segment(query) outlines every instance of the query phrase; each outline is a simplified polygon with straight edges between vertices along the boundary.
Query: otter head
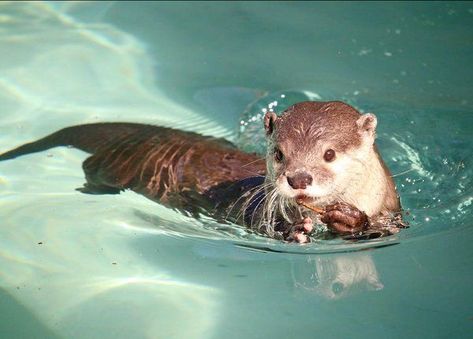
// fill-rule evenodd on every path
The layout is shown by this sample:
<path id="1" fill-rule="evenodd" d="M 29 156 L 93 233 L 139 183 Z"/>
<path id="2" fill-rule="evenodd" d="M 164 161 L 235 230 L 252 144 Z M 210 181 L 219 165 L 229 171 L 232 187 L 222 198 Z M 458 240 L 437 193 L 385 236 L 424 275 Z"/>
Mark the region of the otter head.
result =
<path id="1" fill-rule="evenodd" d="M 268 112 L 265 116 L 265 127 L 268 143 L 267 166 L 267 181 L 273 185 L 275 192 L 287 202 L 294 202 L 298 199 L 309 200 L 322 205 L 338 201 L 345 201 L 352 204 L 349 192 L 353 191 L 351 186 L 362 184 L 367 170 L 367 165 L 376 153 L 374 147 L 375 133 L 377 122 L 375 115 L 369 113 L 361 115 L 356 109 L 347 104 L 340 102 L 302 102 L 289 107 L 279 118 L 274 112 Z"/>

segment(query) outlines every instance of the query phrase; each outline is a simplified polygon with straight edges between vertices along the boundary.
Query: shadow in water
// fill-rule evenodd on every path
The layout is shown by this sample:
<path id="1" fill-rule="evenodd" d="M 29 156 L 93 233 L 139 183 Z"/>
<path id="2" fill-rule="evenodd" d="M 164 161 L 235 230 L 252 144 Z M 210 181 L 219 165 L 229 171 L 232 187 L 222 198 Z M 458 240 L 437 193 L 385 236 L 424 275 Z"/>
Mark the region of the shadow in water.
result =
<path id="1" fill-rule="evenodd" d="M 27 309 L 13 298 L 8 292 L 3 289 L 0 289 L 0 311 L 1 315 L 0 320 L 1 338 L 35 338 L 39 339 L 43 338 L 52 339 L 60 338 L 42 323 Z"/>

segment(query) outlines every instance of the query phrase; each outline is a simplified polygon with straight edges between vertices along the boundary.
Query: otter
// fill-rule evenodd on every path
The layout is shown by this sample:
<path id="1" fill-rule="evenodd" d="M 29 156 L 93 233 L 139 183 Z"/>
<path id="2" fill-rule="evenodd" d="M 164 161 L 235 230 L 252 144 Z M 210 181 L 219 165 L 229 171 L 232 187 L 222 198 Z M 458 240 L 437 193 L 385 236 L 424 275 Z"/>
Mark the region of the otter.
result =
<path id="1" fill-rule="evenodd" d="M 266 158 L 240 150 L 227 140 L 164 127 L 132 123 L 98 123 L 67 127 L 36 141 L 25 144 L 0 155 L 1 161 L 59 146 L 71 146 L 91 154 L 83 163 L 86 182 L 78 191 L 90 194 L 114 194 L 129 189 L 167 206 L 196 217 L 203 213 L 223 222 L 229 221 L 248 226 L 273 237 L 302 243 L 307 242 L 314 227 L 314 221 L 325 223 L 332 233 L 342 235 L 361 234 L 375 225 L 377 218 L 400 211 L 399 198 L 390 174 L 375 145 L 376 118 L 374 114 L 361 114 L 353 107 L 342 102 L 319 102 L 312 101 L 298 103 L 290 107 L 279 116 L 269 110 L 263 119 L 268 143 Z"/>
<path id="2" fill-rule="evenodd" d="M 264 209 L 265 219 L 274 221 L 269 224 L 277 226 L 279 219 L 293 226 L 289 236 L 299 242 L 305 242 L 309 239 L 303 234 L 312 231 L 313 216 L 302 216 L 302 223 L 297 223 L 301 218 L 299 205 L 322 214 L 321 221 L 327 224 L 332 231 L 341 234 L 351 234 L 365 230 L 371 226 L 381 226 L 380 220 L 384 220 L 387 215 L 400 211 L 400 201 L 390 172 L 383 160 L 375 144 L 377 118 L 373 113 L 361 114 L 353 107 L 342 102 L 302 102 L 288 108 L 279 118 L 274 112 L 267 112 L 264 121 L 268 142 L 266 159 L 267 167 L 266 179 L 267 189 L 273 192 L 272 199 L 268 199 Z M 312 204 L 323 208 L 311 208 Z"/>

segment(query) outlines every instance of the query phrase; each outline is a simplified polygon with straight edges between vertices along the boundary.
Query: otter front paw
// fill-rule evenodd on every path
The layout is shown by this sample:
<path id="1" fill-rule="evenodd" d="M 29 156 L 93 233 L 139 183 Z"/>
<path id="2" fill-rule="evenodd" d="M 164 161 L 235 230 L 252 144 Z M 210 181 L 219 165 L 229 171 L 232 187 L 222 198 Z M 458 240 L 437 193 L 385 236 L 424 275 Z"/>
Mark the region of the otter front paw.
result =
<path id="1" fill-rule="evenodd" d="M 283 235 L 285 240 L 290 242 L 305 243 L 309 242 L 311 240 L 308 236 L 314 229 L 312 218 L 306 217 L 299 223 L 295 224 L 291 226 L 285 231 Z"/>
<path id="2" fill-rule="evenodd" d="M 321 219 L 323 223 L 327 224 L 328 228 L 333 232 L 341 234 L 351 234 L 366 230 L 369 226 L 369 221 L 367 215 L 353 206 L 339 201 L 338 203 L 332 204 L 325 207 L 325 211 Z"/>

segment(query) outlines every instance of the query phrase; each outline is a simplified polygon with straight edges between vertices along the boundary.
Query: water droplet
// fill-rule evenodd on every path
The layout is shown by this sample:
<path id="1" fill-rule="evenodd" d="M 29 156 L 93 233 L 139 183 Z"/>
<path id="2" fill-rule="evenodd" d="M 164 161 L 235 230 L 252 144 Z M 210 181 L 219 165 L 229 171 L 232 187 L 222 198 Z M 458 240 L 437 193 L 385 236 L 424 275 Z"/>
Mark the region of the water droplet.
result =
<path id="1" fill-rule="evenodd" d="M 358 53 L 359 56 L 363 56 L 368 54 L 372 52 L 372 50 L 370 49 L 362 48 Z"/>

